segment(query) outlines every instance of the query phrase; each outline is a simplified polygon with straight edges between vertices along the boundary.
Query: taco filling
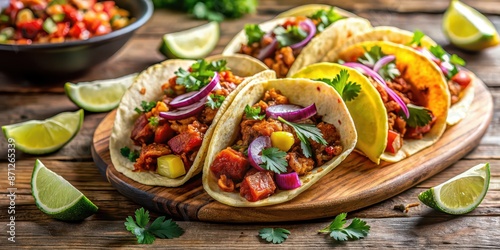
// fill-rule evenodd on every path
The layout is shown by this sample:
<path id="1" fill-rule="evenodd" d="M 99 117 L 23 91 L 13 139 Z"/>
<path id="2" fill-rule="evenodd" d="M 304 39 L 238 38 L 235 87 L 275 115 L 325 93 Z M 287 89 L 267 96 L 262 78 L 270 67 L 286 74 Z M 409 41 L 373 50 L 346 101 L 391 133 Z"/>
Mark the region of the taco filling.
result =
<path id="1" fill-rule="evenodd" d="M 215 115 L 227 96 L 242 82 L 244 78 L 234 75 L 226 65 L 226 61 L 222 60 L 210 62 L 199 60 L 188 69 L 179 68 L 172 77 L 157 90 L 165 94 L 161 100 L 149 102 L 143 101 L 141 106 L 134 109 L 140 114 L 134 124 L 130 137 L 134 144 L 140 147 L 140 151 L 134 152 L 127 148 L 122 148 L 121 152 L 126 157 L 135 162 L 133 171 L 152 171 L 169 178 L 177 178 L 188 172 L 194 160 L 203 141 L 205 133 L 214 120 Z"/>
<path id="2" fill-rule="evenodd" d="M 292 17 L 287 19 L 282 23 L 273 28 L 270 32 L 266 33 L 256 24 L 247 24 L 244 29 L 248 40 L 247 44 L 242 44 L 239 53 L 250 55 L 264 62 L 269 68 L 274 70 L 279 78 L 285 77 L 294 62 L 303 49 L 314 37 L 323 32 L 325 28 L 344 17 L 337 13 L 332 8 L 329 10 L 320 10 L 309 16 Z"/>
<path id="3" fill-rule="evenodd" d="M 435 63 L 440 69 L 447 80 L 451 98 L 451 105 L 457 103 L 463 96 L 465 90 L 472 80 L 472 77 L 464 70 L 459 67 L 461 66 L 465 66 L 465 60 L 454 54 L 451 55 L 438 45 L 434 45 L 427 48 L 423 46 L 421 41 L 426 35 L 422 32 L 417 30 L 413 34 L 413 38 L 409 45 L 418 51 Z"/>
<path id="4" fill-rule="evenodd" d="M 265 92 L 261 100 L 251 106 L 247 105 L 239 126 L 239 134 L 234 144 L 217 153 L 209 168 L 213 178 L 216 178 L 219 189 L 225 192 L 239 193 L 240 196 L 251 202 L 259 201 L 271 196 L 280 190 L 290 190 L 298 188 L 303 184 L 298 177 L 308 175 L 315 168 L 324 164 L 334 157 L 343 153 L 340 134 L 334 125 L 322 121 L 322 117 L 317 114 L 315 104 L 305 107 L 290 103 L 288 98 L 278 90 L 271 88 Z"/>
<path id="5" fill-rule="evenodd" d="M 380 46 L 374 46 L 369 50 L 365 50 L 364 54 L 357 58 L 349 58 L 350 62 L 343 63 L 346 66 L 351 67 L 359 70 L 368 77 L 371 83 L 376 89 L 380 95 L 386 109 L 388 120 L 388 133 L 387 144 L 385 153 L 396 154 L 403 145 L 405 139 L 422 139 L 426 133 L 430 131 L 436 119 L 431 110 L 425 108 L 424 102 L 428 89 L 418 90 L 412 87 L 411 82 L 401 76 L 402 74 L 396 66 L 396 56 L 392 55 L 385 55 Z"/>

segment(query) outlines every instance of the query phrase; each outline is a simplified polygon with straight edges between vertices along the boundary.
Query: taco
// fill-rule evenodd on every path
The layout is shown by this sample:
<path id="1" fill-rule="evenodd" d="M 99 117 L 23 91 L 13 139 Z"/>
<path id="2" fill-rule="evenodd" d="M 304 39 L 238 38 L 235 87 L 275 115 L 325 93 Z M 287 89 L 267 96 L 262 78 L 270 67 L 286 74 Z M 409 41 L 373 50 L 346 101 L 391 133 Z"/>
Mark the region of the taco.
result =
<path id="1" fill-rule="evenodd" d="M 217 123 L 239 90 L 252 80 L 274 78 L 276 74 L 260 62 L 250 57 L 242 55 L 233 56 L 215 56 L 202 60 L 168 60 L 150 67 L 141 73 L 124 95 L 117 110 L 109 145 L 111 160 L 117 171 L 142 184 L 170 187 L 180 186 L 202 170 L 204 160 L 210 139 Z"/>
<path id="2" fill-rule="evenodd" d="M 246 85 L 235 98 L 231 105 L 221 118 L 214 133 L 208 150 L 202 177 L 204 188 L 208 194 L 221 203 L 238 207 L 255 207 L 271 205 L 289 201 L 307 189 L 342 162 L 354 148 L 357 138 L 353 122 L 344 103 L 339 95 L 325 83 L 306 79 L 279 79 L 276 80 L 253 81 Z"/>
<path id="3" fill-rule="evenodd" d="M 235 36 L 226 47 L 223 52 L 224 55 L 228 55 L 238 53 L 250 55 L 262 61 L 271 69 L 277 72 L 278 79 L 292 74 L 304 66 L 317 62 L 329 51 L 337 47 L 350 37 L 358 33 L 370 30 L 372 27 L 369 21 L 365 19 L 357 17 L 351 17 L 347 18 L 336 12 L 333 7 L 329 10 L 320 9 L 310 16 L 305 16 L 287 17 L 271 20 L 261 24 L 247 24 L 244 29 Z"/>
<path id="4" fill-rule="evenodd" d="M 450 92 L 450 98 L 451 104 L 447 119 L 447 124 L 452 125 L 456 124 L 465 117 L 470 106 L 474 98 L 474 80 L 476 77 L 473 73 L 464 69 L 460 66 L 465 66 L 465 61 L 456 54 L 450 54 L 429 37 L 419 30 L 412 32 L 394 27 L 384 26 L 380 26 L 366 32 L 358 34 L 350 38 L 339 50 L 339 51 L 356 43 L 367 41 L 387 41 L 405 45 L 414 49 L 420 52 L 437 65 L 447 80 L 447 85 Z M 332 51 L 327 54 L 322 61 L 331 61 L 338 56 L 338 51 Z"/>
<path id="5" fill-rule="evenodd" d="M 389 42 L 374 42 L 368 41 L 355 44 L 339 52 L 334 61 L 342 61 L 343 65 L 360 71 L 366 76 L 364 81 L 355 75 L 351 73 L 355 80 L 369 96 L 374 94 L 371 88 L 367 88 L 368 83 L 372 84 L 377 91 L 377 97 L 381 99 L 384 105 L 384 109 L 380 109 L 380 105 L 368 105 L 366 100 L 353 100 L 349 107 L 359 133 L 359 141 L 366 140 L 374 140 L 370 137 L 370 133 L 378 138 L 379 147 L 361 149 L 373 162 L 378 163 L 380 159 L 391 162 L 399 161 L 433 144 L 439 139 L 446 128 L 446 120 L 450 103 L 449 92 L 446 85 L 446 80 L 437 66 L 429 61 L 425 56 L 406 46 Z M 332 77 L 330 73 L 324 69 L 315 72 L 307 68 L 296 77 L 328 78 Z M 382 117 L 387 122 L 387 130 L 379 124 Z M 375 122 L 373 119 L 373 114 L 380 115 Z M 380 148 L 385 148 L 384 152 L 380 155 Z M 374 122 L 378 127 L 373 127 Z"/>

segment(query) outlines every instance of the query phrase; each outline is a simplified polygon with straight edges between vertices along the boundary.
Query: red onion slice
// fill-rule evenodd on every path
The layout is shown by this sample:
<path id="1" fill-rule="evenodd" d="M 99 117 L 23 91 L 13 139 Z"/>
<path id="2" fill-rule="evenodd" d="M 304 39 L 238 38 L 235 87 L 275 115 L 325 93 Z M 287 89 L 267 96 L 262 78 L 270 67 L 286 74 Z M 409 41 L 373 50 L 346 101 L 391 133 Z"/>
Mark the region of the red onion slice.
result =
<path id="1" fill-rule="evenodd" d="M 261 61 L 265 59 L 266 58 L 270 57 L 275 50 L 278 42 L 276 39 L 277 38 L 272 37 L 272 42 L 268 45 L 260 50 L 259 55 L 258 53 L 257 59 L 261 60 Z"/>
<path id="2" fill-rule="evenodd" d="M 392 99 L 400 106 L 407 118 L 410 116 L 408 108 L 406 104 L 393 90 L 388 87 L 386 82 L 385 81 L 378 73 L 374 71 L 370 68 L 360 63 L 352 62 L 348 62 L 343 64 L 345 66 L 357 69 L 362 72 L 362 73 L 371 77 L 375 80 L 382 86 L 383 86 L 386 91 L 391 98 Z"/>
<path id="3" fill-rule="evenodd" d="M 178 120 L 187 118 L 192 116 L 202 111 L 206 103 L 207 98 L 204 98 L 199 101 L 195 103 L 188 106 L 184 106 L 184 107 L 164 112 L 160 112 L 159 115 L 161 117 L 170 120 Z"/>
<path id="4" fill-rule="evenodd" d="M 301 186 L 302 184 L 298 175 L 296 172 L 290 172 L 292 173 L 275 174 L 275 178 L 278 188 L 284 190 L 288 190 L 295 189 Z"/>
<path id="5" fill-rule="evenodd" d="M 211 91 L 216 88 L 220 81 L 219 73 L 215 72 L 214 71 L 214 75 L 209 83 L 198 91 L 194 91 L 183 94 L 178 96 L 173 99 L 172 100 L 169 104 L 171 107 L 176 108 L 184 107 L 195 103 L 199 101 L 205 97 L 208 96 Z"/>
<path id="6" fill-rule="evenodd" d="M 260 171 L 264 171 L 264 170 L 260 165 L 262 162 L 261 153 L 264 148 L 271 147 L 271 141 L 270 137 L 266 136 L 259 136 L 251 142 L 248 148 L 248 152 L 249 160 L 250 164 L 255 168 Z"/>
<path id="7" fill-rule="evenodd" d="M 303 47 L 308 44 L 311 39 L 313 38 L 316 33 L 317 30 L 315 24 L 309 19 L 307 19 L 299 23 L 299 26 L 309 31 L 309 32 L 306 38 L 299 42 L 294 44 L 290 45 L 290 48 L 294 49 L 298 49 Z"/>
<path id="8" fill-rule="evenodd" d="M 271 118 L 276 119 L 280 117 L 288 121 L 299 121 L 307 119 L 315 115 L 317 112 L 315 104 L 314 103 L 304 108 L 300 106 L 291 104 L 281 104 L 269 106 L 266 110 L 266 115 Z"/>
<path id="9" fill-rule="evenodd" d="M 377 72 L 383 67 L 387 64 L 394 60 L 395 58 L 395 56 L 393 55 L 388 55 L 383 57 L 375 63 L 373 67 L 373 71 Z"/>

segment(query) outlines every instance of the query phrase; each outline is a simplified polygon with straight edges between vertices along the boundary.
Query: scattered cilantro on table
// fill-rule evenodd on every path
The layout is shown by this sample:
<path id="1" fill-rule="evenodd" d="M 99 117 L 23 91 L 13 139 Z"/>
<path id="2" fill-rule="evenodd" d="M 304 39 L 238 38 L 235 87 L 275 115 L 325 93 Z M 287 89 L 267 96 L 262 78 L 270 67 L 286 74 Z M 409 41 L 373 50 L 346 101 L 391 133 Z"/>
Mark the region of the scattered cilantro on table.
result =
<path id="1" fill-rule="evenodd" d="M 166 238 L 170 239 L 180 237 L 184 232 L 184 230 L 178 226 L 178 224 L 170 219 L 165 220 L 165 216 L 158 217 L 151 225 L 147 226 L 150 220 L 149 212 L 143 208 L 135 210 L 135 221 L 132 216 L 128 216 L 124 224 L 127 230 L 129 231 L 137 237 L 138 243 L 143 244 L 152 244 L 156 237 L 164 239 Z"/>
<path id="2" fill-rule="evenodd" d="M 327 233 L 334 239 L 338 241 L 355 240 L 366 237 L 369 234 L 370 226 L 366 224 L 366 222 L 358 218 L 354 218 L 349 226 L 345 227 L 346 221 L 347 213 L 342 213 L 337 215 L 334 220 L 330 224 L 330 225 L 321 230 L 317 231 L 320 233 Z"/>
<path id="3" fill-rule="evenodd" d="M 173 9 L 189 13 L 198 19 L 205 19 L 219 22 L 227 18 L 233 19 L 234 18 L 239 18 L 246 14 L 255 12 L 258 4 L 258 0 L 153 0 L 154 8 L 166 8 Z"/>
<path id="4" fill-rule="evenodd" d="M 260 230 L 259 231 L 259 236 L 263 239 L 270 243 L 276 244 L 280 244 L 284 242 L 288 237 L 290 235 L 290 231 L 287 230 L 282 228 L 264 228 Z"/>

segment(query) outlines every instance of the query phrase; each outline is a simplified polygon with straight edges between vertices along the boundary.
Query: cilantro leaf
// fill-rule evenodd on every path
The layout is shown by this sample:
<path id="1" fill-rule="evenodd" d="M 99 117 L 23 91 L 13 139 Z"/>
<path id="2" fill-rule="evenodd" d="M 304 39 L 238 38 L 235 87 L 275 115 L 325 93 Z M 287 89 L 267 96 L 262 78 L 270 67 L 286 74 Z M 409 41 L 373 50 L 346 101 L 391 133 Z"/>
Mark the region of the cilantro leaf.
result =
<path id="1" fill-rule="evenodd" d="M 414 31 L 412 39 L 408 45 L 412 45 L 421 46 L 421 40 L 425 37 L 425 33 L 423 33 L 420 29 L 419 31 L 418 29 Z"/>
<path id="2" fill-rule="evenodd" d="M 328 26 L 337 21 L 344 18 L 343 16 L 336 12 L 335 13 L 334 7 L 332 7 L 327 11 L 323 9 L 319 10 L 311 15 L 309 18 L 314 20 L 318 20 L 316 27 L 318 32 L 323 32 Z"/>
<path id="3" fill-rule="evenodd" d="M 155 107 L 157 103 L 154 101 L 147 102 L 145 101 L 141 101 L 140 107 L 141 105 L 142 111 L 140 108 L 136 107 L 134 110 L 138 113 L 140 114 L 149 112 L 150 111 Z"/>
<path id="4" fill-rule="evenodd" d="M 159 125 L 159 117 L 153 116 L 152 116 L 149 118 L 148 119 L 149 124 L 155 127 Z"/>
<path id="5" fill-rule="evenodd" d="M 303 40 L 307 37 L 308 33 L 303 29 L 299 26 L 288 26 L 286 29 L 282 26 L 277 26 L 273 31 L 274 34 L 276 39 L 281 47 L 285 47 L 299 42 Z"/>
<path id="6" fill-rule="evenodd" d="M 435 56 L 440 59 L 447 54 L 445 50 L 439 45 L 434 45 L 436 46 L 431 46 L 429 49 L 430 52 Z"/>
<path id="7" fill-rule="evenodd" d="M 248 44 L 256 43 L 260 42 L 265 33 L 265 32 L 261 30 L 259 26 L 256 24 L 247 24 L 244 26 L 244 30 L 248 40 Z"/>
<path id="8" fill-rule="evenodd" d="M 450 58 L 450 63 L 457 65 L 464 66 L 465 66 L 466 63 L 464 59 L 455 54 L 452 54 Z"/>
<path id="9" fill-rule="evenodd" d="M 369 51 L 365 48 L 365 52 L 362 56 L 358 58 L 358 62 L 370 67 L 371 68 L 382 58 L 386 56 L 387 55 L 382 52 L 382 50 L 380 46 L 372 46 Z M 393 61 L 384 65 L 377 73 L 378 73 L 385 79 L 389 79 L 391 80 L 400 75 L 400 73 L 395 64 L 394 61 Z"/>
<path id="10" fill-rule="evenodd" d="M 215 109 L 220 108 L 225 99 L 225 96 L 221 95 L 214 94 L 210 94 L 207 98 L 206 106 L 210 107 L 211 109 Z"/>
<path id="11" fill-rule="evenodd" d="M 410 104 L 407 105 L 410 115 L 407 119 L 405 115 L 401 115 L 402 118 L 406 120 L 407 124 L 411 127 L 415 128 L 418 127 L 422 127 L 430 123 L 432 120 L 431 112 L 427 109 L 423 107 Z"/>
<path id="12" fill-rule="evenodd" d="M 330 237 L 338 241 L 355 240 L 362 238 L 368 235 L 370 228 L 370 226 L 366 224 L 366 222 L 355 217 L 349 226 L 345 227 L 346 221 L 347 213 L 342 213 L 337 215 L 333 221 L 325 228 L 318 231 L 320 233 L 329 233 Z"/>
<path id="13" fill-rule="evenodd" d="M 280 173 L 285 173 L 287 170 L 287 165 L 286 157 L 287 153 L 278 149 L 279 148 L 271 147 L 270 148 L 266 148 L 262 150 L 262 154 L 261 156 L 262 162 L 260 166 L 265 169 L 279 174 Z"/>
<path id="14" fill-rule="evenodd" d="M 164 216 L 158 217 L 148 228 L 147 225 L 150 221 L 149 212 L 143 208 L 135 210 L 135 219 L 131 216 L 127 216 L 125 224 L 126 230 L 131 232 L 137 239 L 139 244 L 151 244 L 155 241 L 155 236 L 163 239 L 166 238 L 175 238 L 181 236 L 185 231 L 181 228 L 174 222 L 170 219 L 166 221 Z"/>
<path id="15" fill-rule="evenodd" d="M 280 228 L 264 228 L 260 230 L 259 231 L 259 236 L 263 239 L 270 243 L 276 244 L 280 244 L 284 242 L 288 237 L 289 234 L 290 236 L 290 231 L 286 229 Z"/>
<path id="16" fill-rule="evenodd" d="M 334 78 L 330 79 L 325 78 L 319 79 L 315 79 L 326 83 L 332 87 L 337 91 L 344 101 L 345 102 L 353 100 L 358 96 L 360 91 L 361 91 L 361 85 L 358 84 L 354 82 L 348 81 L 349 76 L 350 76 L 346 69 L 342 69 L 338 75 Z"/>
<path id="17" fill-rule="evenodd" d="M 140 153 L 140 152 L 136 150 L 132 151 L 131 149 L 127 147 L 124 147 L 120 149 L 120 151 L 121 155 L 128 158 L 130 162 L 135 162 L 138 157 L 139 159 Z"/>
<path id="18" fill-rule="evenodd" d="M 327 145 L 327 143 L 323 136 L 321 132 L 315 125 L 311 124 L 303 124 L 295 123 L 287 121 L 281 117 L 278 117 L 278 120 L 284 123 L 293 128 L 297 136 L 301 142 L 301 148 L 303 152 L 304 156 L 308 158 L 312 156 L 312 151 L 310 143 L 308 139 L 310 139 L 324 145 Z"/>
<path id="19" fill-rule="evenodd" d="M 208 84 L 214 75 L 214 72 L 218 72 L 230 69 L 226 66 L 228 61 L 222 60 L 210 62 L 200 59 L 192 65 L 190 71 L 180 68 L 174 73 L 177 77 L 176 84 L 183 85 L 188 92 L 198 90 Z"/>
<path id="20" fill-rule="evenodd" d="M 259 106 L 254 108 L 248 105 L 246 105 L 244 110 L 245 114 L 248 119 L 257 120 L 262 120 L 265 116 L 265 114 L 259 114 L 261 113 L 261 109 Z"/>

